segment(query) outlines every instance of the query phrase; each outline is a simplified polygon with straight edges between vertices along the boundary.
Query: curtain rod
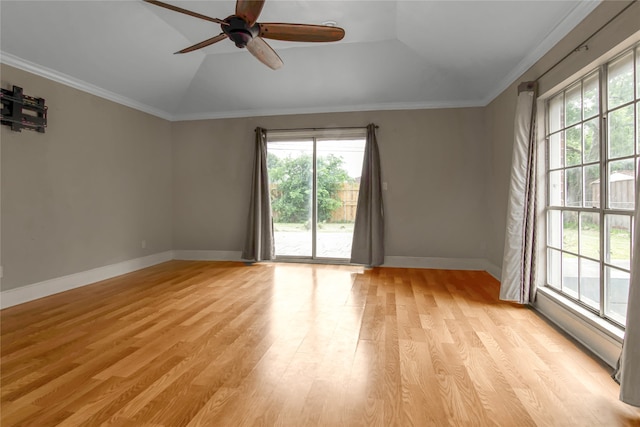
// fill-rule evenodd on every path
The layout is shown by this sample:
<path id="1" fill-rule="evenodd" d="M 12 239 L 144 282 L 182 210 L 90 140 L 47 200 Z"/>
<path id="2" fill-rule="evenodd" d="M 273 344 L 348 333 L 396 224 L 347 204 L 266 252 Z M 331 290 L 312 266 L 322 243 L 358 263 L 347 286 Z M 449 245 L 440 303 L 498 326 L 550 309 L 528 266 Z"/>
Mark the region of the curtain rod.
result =
<path id="1" fill-rule="evenodd" d="M 368 126 L 363 126 L 359 127 L 338 127 L 316 128 L 293 128 L 271 129 L 264 129 L 265 131 L 270 132 L 294 131 L 312 131 L 335 130 L 357 130 L 366 129 Z M 375 127 L 377 129 L 380 127 L 376 124 Z M 254 129 L 257 130 L 258 128 Z"/>
<path id="2" fill-rule="evenodd" d="M 571 55 L 576 52 L 583 50 L 588 50 L 588 46 L 585 44 L 592 39 L 596 35 L 616 19 L 630 7 L 639 1 L 637 0 L 633 0 L 626 6 L 620 11 L 594 32 L 582 42 L 574 49 L 568 53 L 562 58 L 554 64 L 538 77 L 537 77 L 535 81 L 538 81 L 551 71 L 554 69 Z"/>

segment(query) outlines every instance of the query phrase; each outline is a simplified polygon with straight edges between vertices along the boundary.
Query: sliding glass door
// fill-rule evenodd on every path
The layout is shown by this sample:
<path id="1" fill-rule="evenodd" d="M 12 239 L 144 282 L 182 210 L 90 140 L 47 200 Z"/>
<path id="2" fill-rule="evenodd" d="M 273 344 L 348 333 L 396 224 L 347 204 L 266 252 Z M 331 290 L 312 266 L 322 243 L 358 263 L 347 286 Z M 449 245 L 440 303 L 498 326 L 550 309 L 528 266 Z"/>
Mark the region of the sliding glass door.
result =
<path id="1" fill-rule="evenodd" d="M 298 133 L 280 133 L 268 135 L 268 166 L 274 226 L 276 257 L 280 259 L 322 259 L 345 260 L 350 258 L 353 231 L 365 142 L 364 132 L 354 135 L 316 135 L 311 131 L 306 137 Z"/>
<path id="2" fill-rule="evenodd" d="M 272 212 L 274 225 L 275 249 L 276 257 L 313 257 L 313 232 L 312 232 L 314 205 L 313 165 L 314 161 L 314 140 L 268 142 L 268 158 L 267 162 L 270 185 Z"/>

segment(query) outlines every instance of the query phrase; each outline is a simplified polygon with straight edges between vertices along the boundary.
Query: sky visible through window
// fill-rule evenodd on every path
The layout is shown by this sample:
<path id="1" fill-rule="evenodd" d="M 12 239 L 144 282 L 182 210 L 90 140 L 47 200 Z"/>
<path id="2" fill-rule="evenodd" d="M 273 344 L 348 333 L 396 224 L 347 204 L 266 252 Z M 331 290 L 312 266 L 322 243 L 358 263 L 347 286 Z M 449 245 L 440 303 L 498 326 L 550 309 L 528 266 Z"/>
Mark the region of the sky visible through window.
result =
<path id="1" fill-rule="evenodd" d="M 341 157 L 344 161 L 343 167 L 351 178 L 357 178 L 361 176 L 365 140 L 363 139 L 340 140 L 324 139 L 317 139 L 317 156 L 323 156 L 333 154 L 336 156 Z M 312 140 L 302 140 L 298 141 L 277 141 L 268 143 L 269 152 L 281 158 L 294 157 L 301 154 L 308 154 L 312 149 Z"/>

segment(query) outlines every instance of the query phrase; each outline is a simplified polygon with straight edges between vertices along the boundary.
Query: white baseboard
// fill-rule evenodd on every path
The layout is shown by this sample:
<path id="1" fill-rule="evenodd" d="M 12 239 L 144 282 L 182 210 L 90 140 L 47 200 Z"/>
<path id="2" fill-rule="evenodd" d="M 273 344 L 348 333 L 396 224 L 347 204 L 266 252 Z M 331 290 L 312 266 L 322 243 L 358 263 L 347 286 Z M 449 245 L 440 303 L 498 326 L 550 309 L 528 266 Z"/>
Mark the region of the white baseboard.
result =
<path id="1" fill-rule="evenodd" d="M 498 268 L 485 259 L 481 258 L 447 258 L 425 257 L 413 257 L 391 256 L 385 256 L 383 267 L 418 268 L 434 269 L 453 270 L 479 270 L 486 271 L 490 274 L 495 277 L 494 273 Z"/>
<path id="2" fill-rule="evenodd" d="M 501 277 L 502 269 L 496 265 L 492 263 L 487 260 L 486 263 L 485 267 L 485 271 L 486 271 L 497 280 L 500 282 L 501 281 Z"/>
<path id="3" fill-rule="evenodd" d="M 611 325 L 579 306 L 572 308 L 557 301 L 555 296 L 549 291 L 539 289 L 536 300 L 533 306 L 539 313 L 587 348 L 611 367 L 615 366 L 621 351 L 621 343 L 623 332 L 616 329 Z"/>
<path id="4" fill-rule="evenodd" d="M 174 259 L 183 260 L 228 261 L 242 261 L 241 251 L 183 250 L 176 250 L 155 254 L 52 279 L 10 290 L 0 292 L 0 309 L 6 308 L 104 280 Z M 620 332 L 611 331 L 607 325 L 595 317 L 591 322 L 584 319 L 589 313 L 581 313 L 580 308 L 573 310 L 556 301 L 554 296 L 547 291 L 538 292 L 537 301 L 533 306 L 538 312 L 586 347 L 606 363 L 613 367 L 616 363 L 621 350 L 621 339 Z M 386 256 L 383 267 L 421 268 L 456 270 L 484 270 L 499 280 L 501 273 L 501 269 L 487 260 L 478 258 L 435 258 Z"/>
<path id="5" fill-rule="evenodd" d="M 500 269 L 485 259 L 467 258 L 462 259 L 456 258 L 435 258 L 413 257 L 385 256 L 383 267 L 418 268 L 445 269 L 446 270 L 483 270 L 495 277 L 494 271 L 500 272 Z M 174 259 L 181 260 L 216 261 L 244 261 L 241 256 L 241 251 L 190 250 L 174 250 Z M 312 261 L 301 259 L 294 262 L 312 262 Z"/>
<path id="6" fill-rule="evenodd" d="M 34 300 L 111 278 L 164 262 L 169 261 L 173 258 L 173 251 L 167 251 L 160 253 L 151 255 L 121 262 L 65 276 L 52 279 L 6 291 L 0 292 L 0 309 L 2 309 Z"/>
<path id="7" fill-rule="evenodd" d="M 5 291 L 0 293 L 0 309 L 9 307 L 114 277 L 174 259 L 181 260 L 216 261 L 243 261 L 241 257 L 242 253 L 238 251 L 192 250 L 174 250 L 122 262 L 37 283 Z M 484 270 L 496 278 L 496 272 L 500 272 L 499 268 L 485 259 L 477 258 L 435 258 L 386 256 L 383 267 L 422 268 L 457 270 Z"/>
<path id="8" fill-rule="evenodd" d="M 239 251 L 227 251 L 205 250 L 173 250 L 173 258 L 177 260 L 186 260 L 209 261 L 243 261 L 241 257 L 243 252 Z"/>

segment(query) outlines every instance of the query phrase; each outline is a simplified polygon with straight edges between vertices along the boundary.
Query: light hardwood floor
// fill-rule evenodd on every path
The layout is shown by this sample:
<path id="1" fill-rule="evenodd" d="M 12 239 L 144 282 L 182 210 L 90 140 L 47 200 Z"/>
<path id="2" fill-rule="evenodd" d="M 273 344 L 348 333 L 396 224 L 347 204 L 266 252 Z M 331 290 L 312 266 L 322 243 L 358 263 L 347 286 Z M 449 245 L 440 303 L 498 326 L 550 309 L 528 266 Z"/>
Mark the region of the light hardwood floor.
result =
<path id="1" fill-rule="evenodd" d="M 384 268 L 364 271 L 357 267 L 290 264 L 265 264 L 248 266 L 238 263 L 175 261 L 1 311 L 1 426 L 81 426 L 104 425 L 137 426 L 314 426 L 431 426 L 611 426 L 640 425 L 640 410 L 617 401 L 618 386 L 609 378 L 609 371 L 529 309 L 498 301 L 498 283 L 484 272 Z"/>

